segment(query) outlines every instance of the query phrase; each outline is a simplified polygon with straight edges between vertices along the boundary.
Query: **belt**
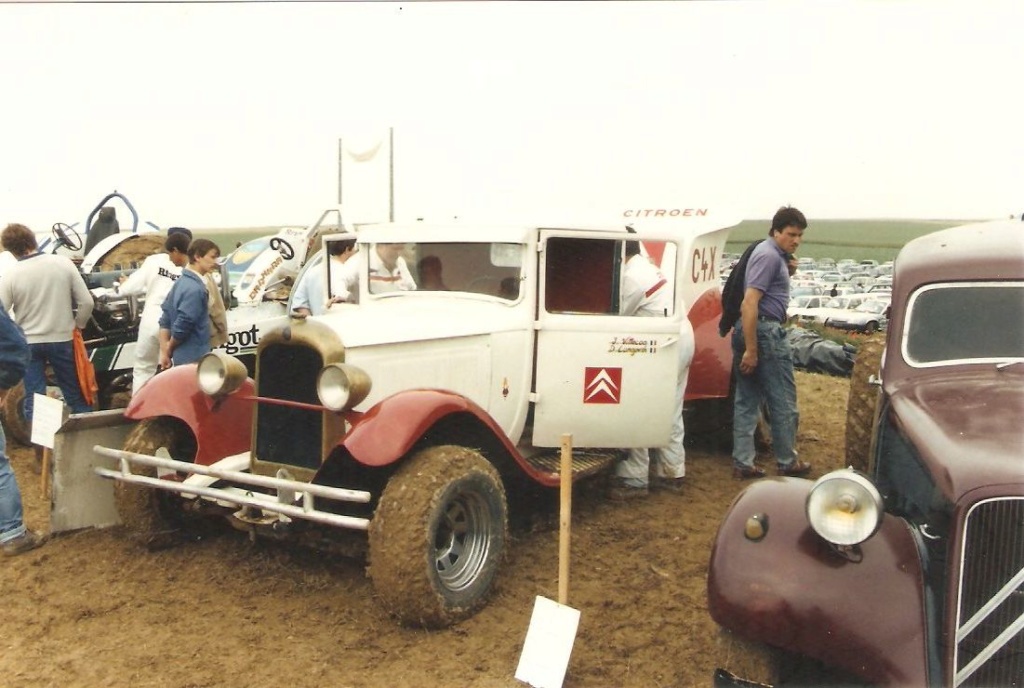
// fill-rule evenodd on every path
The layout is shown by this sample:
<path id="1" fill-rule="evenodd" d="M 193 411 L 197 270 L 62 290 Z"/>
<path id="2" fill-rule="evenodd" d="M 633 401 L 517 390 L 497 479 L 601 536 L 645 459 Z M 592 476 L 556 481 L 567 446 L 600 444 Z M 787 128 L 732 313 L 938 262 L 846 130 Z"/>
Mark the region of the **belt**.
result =
<path id="1" fill-rule="evenodd" d="M 761 315 L 758 316 L 758 321 L 764 322 L 768 322 L 776 324 L 783 324 L 783 322 L 777 318 Z"/>

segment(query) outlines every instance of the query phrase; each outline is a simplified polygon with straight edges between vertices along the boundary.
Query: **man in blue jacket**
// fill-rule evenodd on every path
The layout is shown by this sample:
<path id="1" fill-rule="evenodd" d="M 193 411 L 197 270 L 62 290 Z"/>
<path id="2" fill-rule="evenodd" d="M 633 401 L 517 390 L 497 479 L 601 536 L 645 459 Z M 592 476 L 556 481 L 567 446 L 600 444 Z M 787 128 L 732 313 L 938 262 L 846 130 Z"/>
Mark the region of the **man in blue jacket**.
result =
<path id="1" fill-rule="evenodd" d="M 181 276 L 174 284 L 161 306 L 162 312 L 159 322 L 160 353 L 158 360 L 159 369 L 195 362 L 211 350 L 210 342 L 209 294 L 204 276 L 216 269 L 220 251 L 216 244 L 211 240 L 200 238 L 193 241 L 188 248 L 189 264 L 182 272 Z"/>
<path id="2" fill-rule="evenodd" d="M 26 529 L 23 520 L 22 502 L 18 485 L 5 452 L 6 440 L 0 425 L 0 548 L 5 556 L 12 556 L 34 549 L 43 543 L 44 537 Z M 0 405 L 8 392 L 23 378 L 29 358 L 29 348 L 25 337 L 21 330 L 12 320 L 4 309 L 0 307 Z"/>

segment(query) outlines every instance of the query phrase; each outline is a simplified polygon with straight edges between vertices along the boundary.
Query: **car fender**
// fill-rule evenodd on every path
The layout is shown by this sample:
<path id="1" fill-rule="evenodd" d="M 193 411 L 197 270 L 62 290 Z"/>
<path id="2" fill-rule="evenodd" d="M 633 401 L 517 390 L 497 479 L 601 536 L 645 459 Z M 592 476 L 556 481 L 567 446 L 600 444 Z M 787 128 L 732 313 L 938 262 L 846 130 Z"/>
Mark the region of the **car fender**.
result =
<path id="1" fill-rule="evenodd" d="M 720 288 L 706 290 L 693 304 L 687 313 L 694 333 L 695 353 L 690 367 L 684 399 L 688 400 L 724 398 L 729 396 L 732 364 L 731 337 L 721 337 L 718 331 L 718 324 L 722 314 Z"/>
<path id="2" fill-rule="evenodd" d="M 173 367 L 151 378 L 132 398 L 124 414 L 127 419 L 140 420 L 164 416 L 177 418 L 189 426 L 197 440 L 196 464 L 209 465 L 225 457 L 250 450 L 252 421 L 254 409 L 255 385 L 250 377 L 232 394 L 219 398 L 209 397 L 198 388 L 195 363 Z"/>
<path id="3" fill-rule="evenodd" d="M 384 399 L 356 418 L 350 418 L 351 428 L 340 443 L 354 460 L 367 466 L 378 467 L 395 463 L 407 454 L 431 429 L 456 414 L 464 414 L 486 437 L 475 436 L 481 445 L 485 439 L 493 440 L 490 444 L 493 449 L 500 448 L 498 457 L 492 452 L 487 456 L 503 473 L 510 469 L 509 460 L 514 461 L 522 471 L 542 484 L 551 484 L 550 477 L 537 471 L 526 462 L 499 426 L 483 408 L 464 396 L 448 391 L 432 389 L 404 390 Z"/>
<path id="4" fill-rule="evenodd" d="M 722 626 L 744 636 L 837 666 L 880 685 L 929 685 L 926 643 L 923 631 L 926 612 L 922 566 L 916 540 L 906 521 L 887 515 L 877 533 L 859 546 L 861 559 L 843 557 L 811 529 L 805 514 L 805 501 L 813 482 L 794 478 L 764 479 L 743 491 L 732 503 L 717 533 L 709 565 L 708 602 L 712 618 Z M 747 520 L 757 514 L 768 524 L 765 535 L 756 541 L 746 536 Z"/>

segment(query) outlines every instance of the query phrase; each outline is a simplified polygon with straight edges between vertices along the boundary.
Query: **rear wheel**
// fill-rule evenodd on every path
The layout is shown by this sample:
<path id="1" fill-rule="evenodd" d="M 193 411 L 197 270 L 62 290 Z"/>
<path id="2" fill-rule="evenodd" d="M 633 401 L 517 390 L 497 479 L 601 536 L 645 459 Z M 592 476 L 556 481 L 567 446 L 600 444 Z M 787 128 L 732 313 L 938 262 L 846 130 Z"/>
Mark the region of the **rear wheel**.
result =
<path id="1" fill-rule="evenodd" d="M 390 479 L 381 497 L 369 529 L 370 576 L 377 593 L 389 611 L 405 624 L 427 627 L 444 627 L 470 616 L 484 604 L 504 554 L 507 538 L 507 509 L 504 488 L 496 469 L 476 451 L 458 446 L 439 446 L 425 449 L 412 456 Z"/>
<path id="2" fill-rule="evenodd" d="M 181 502 L 177 494 L 161 490 L 128 483 L 118 480 L 114 486 L 115 505 L 122 522 L 132 537 L 148 546 L 159 546 L 172 534 L 179 530 L 182 524 Z M 124 451 L 167 457 L 182 461 L 194 462 L 197 448 L 193 434 L 186 424 L 176 418 L 160 417 L 143 421 L 132 430 L 125 442 Z M 157 477 L 156 468 L 133 465 L 133 473 L 150 477 Z"/>
<path id="3" fill-rule="evenodd" d="M 7 437 L 22 445 L 29 445 L 31 437 L 30 424 L 25 417 L 23 407 L 23 401 L 25 397 L 25 390 L 23 382 L 19 382 L 15 387 L 11 388 L 4 399 L 3 408 L 3 420 Z"/>
<path id="4" fill-rule="evenodd" d="M 858 349 L 852 370 L 848 400 L 846 433 L 845 440 L 846 465 L 866 473 L 870 473 L 871 465 L 871 446 L 880 391 L 878 385 L 869 383 L 870 378 L 879 372 L 885 342 L 883 335 L 874 335 L 863 342 Z"/>

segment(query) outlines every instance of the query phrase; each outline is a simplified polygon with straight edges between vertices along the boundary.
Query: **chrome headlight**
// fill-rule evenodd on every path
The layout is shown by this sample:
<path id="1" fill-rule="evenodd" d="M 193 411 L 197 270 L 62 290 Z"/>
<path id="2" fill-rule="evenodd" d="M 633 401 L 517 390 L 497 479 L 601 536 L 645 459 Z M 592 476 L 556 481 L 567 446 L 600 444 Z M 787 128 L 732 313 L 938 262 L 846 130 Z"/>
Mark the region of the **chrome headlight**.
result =
<path id="1" fill-rule="evenodd" d="M 822 476 L 813 485 L 806 501 L 806 513 L 812 527 L 822 538 L 836 545 L 856 545 L 868 539 L 879 529 L 884 513 L 883 501 L 877 489 L 868 478 L 852 469 L 841 469 Z"/>
<path id="2" fill-rule="evenodd" d="M 203 393 L 212 396 L 220 396 L 229 394 L 238 389 L 247 378 L 248 374 L 245 365 L 238 359 L 218 349 L 204 355 L 199 361 L 197 369 L 198 386 Z"/>
<path id="3" fill-rule="evenodd" d="M 324 367 L 319 373 L 317 383 L 317 394 L 322 404 L 329 409 L 335 411 L 344 411 L 353 408 L 366 398 L 371 388 L 371 381 L 369 375 L 361 369 L 354 366 L 341 363 L 333 363 Z"/>

